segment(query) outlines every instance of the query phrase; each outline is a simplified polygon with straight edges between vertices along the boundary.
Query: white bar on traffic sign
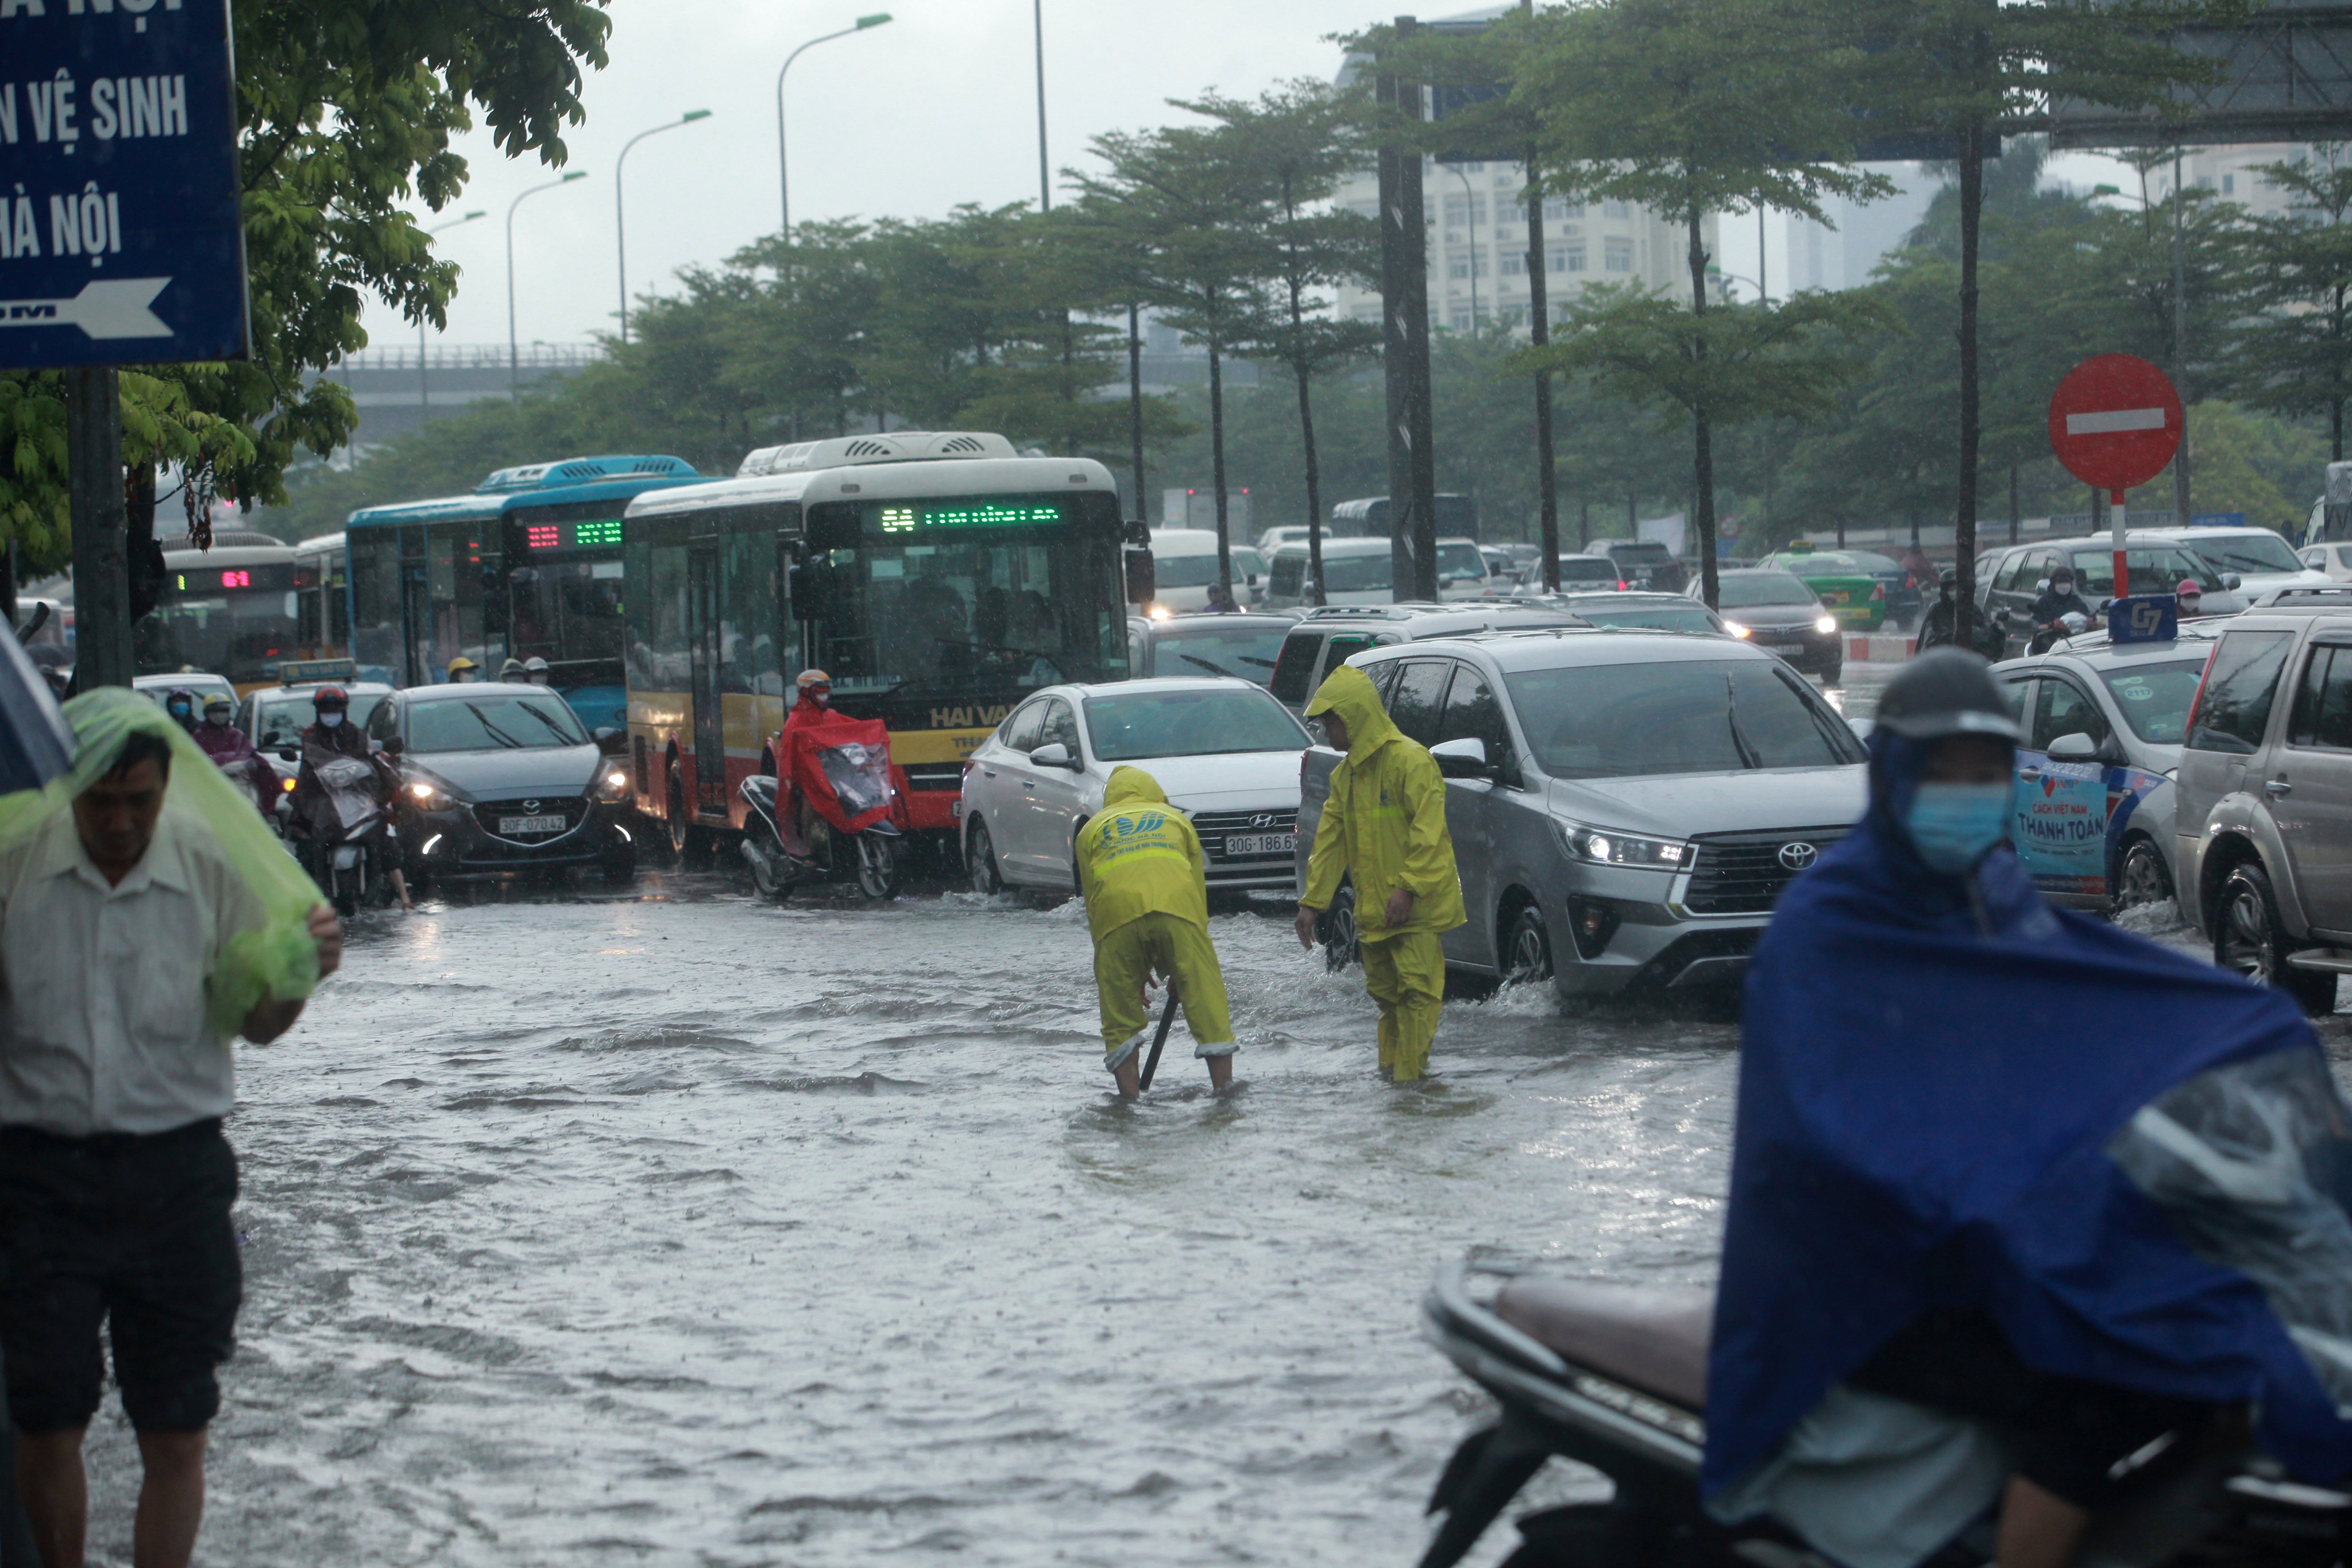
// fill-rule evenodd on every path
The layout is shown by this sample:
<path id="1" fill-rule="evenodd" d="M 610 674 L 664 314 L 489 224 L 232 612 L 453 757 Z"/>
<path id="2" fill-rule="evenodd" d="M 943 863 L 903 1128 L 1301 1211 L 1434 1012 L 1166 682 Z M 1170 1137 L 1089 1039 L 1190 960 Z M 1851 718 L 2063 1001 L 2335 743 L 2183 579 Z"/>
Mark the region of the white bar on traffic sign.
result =
<path id="1" fill-rule="evenodd" d="M 166 277 L 92 281 L 70 298 L 0 300 L 0 328 L 78 326 L 88 338 L 100 341 L 170 336 L 173 329 L 147 309 L 173 279 Z"/>
<path id="2" fill-rule="evenodd" d="M 2069 414 L 2066 417 L 2066 431 L 2069 436 L 2079 436 L 2165 429 L 2167 422 L 2166 409 L 2158 407 Z"/>

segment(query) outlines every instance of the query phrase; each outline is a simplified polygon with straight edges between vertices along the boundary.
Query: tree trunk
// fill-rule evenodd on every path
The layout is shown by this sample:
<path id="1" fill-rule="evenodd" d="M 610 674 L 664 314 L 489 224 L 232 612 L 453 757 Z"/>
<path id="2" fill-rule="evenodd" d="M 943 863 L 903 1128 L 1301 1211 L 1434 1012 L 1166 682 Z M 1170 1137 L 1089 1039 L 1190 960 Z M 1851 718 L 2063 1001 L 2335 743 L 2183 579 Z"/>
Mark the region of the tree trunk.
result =
<path id="1" fill-rule="evenodd" d="M 1979 290 L 1978 271 L 1979 227 L 1983 195 L 1983 127 L 1973 118 L 1963 124 L 1959 164 L 1960 287 L 1958 335 L 1960 391 L 1958 490 L 1955 541 L 1958 604 L 1974 603 L 1979 448 L 1980 437 L 1979 376 L 1978 330 Z"/>
<path id="2" fill-rule="evenodd" d="M 1692 409 L 1694 430 L 1694 503 L 1692 523 L 1698 534 L 1703 600 L 1711 608 L 1718 607 L 1719 576 L 1717 548 L 1711 419 L 1704 405 Z M 1703 247 L 1700 209 L 1695 202 L 1686 208 L 1687 258 L 1692 281 L 1694 315 L 1702 318 L 1706 314 L 1706 254 Z M 1706 345 L 1703 331 L 1694 342 L 1694 354 L 1703 367 L 1706 358 Z"/>
<path id="3" fill-rule="evenodd" d="M 1534 398 L 1539 507 L 1539 544 L 1542 553 L 1542 583 L 1546 592 L 1559 592 L 1559 549 L 1558 497 L 1551 404 L 1551 378 L 1549 370 L 1540 370 L 1535 375 Z M 1543 195 L 1537 178 L 1538 164 L 1534 149 L 1530 146 L 1524 166 L 1528 181 L 1526 192 L 1530 333 L 1532 345 L 1539 351 L 1549 343 L 1546 246 L 1543 226 Z"/>
<path id="4" fill-rule="evenodd" d="M 1144 418 L 1140 368 L 1139 305 L 1131 301 L 1128 310 L 1129 331 L 1129 347 L 1131 458 L 1135 498 L 1135 520 L 1149 523 L 1149 510 L 1146 488 Z"/>
<path id="5" fill-rule="evenodd" d="M 1304 317 L 1302 272 L 1295 246 L 1290 246 L 1286 279 L 1294 356 L 1292 368 L 1297 380 L 1307 497 L 1309 591 L 1308 603 L 1319 606 L 1327 602 L 1322 582 L 1322 536 L 1319 466 L 1312 412 L 1310 382 L 1311 356 L 1307 352 Z M 1283 195 L 1287 232 L 1295 234 L 1296 216 L 1291 172 L 1285 169 Z"/>
<path id="6" fill-rule="evenodd" d="M 2019 489 L 2019 468 L 2013 464 L 2009 468 L 2009 521 L 2008 542 L 2013 545 L 2018 543 L 2021 525 Z"/>
<path id="7" fill-rule="evenodd" d="M 1590 541 L 1590 500 L 1580 497 L 1579 503 L 1579 552 L 1582 552 L 1588 548 Z"/>
<path id="8" fill-rule="evenodd" d="M 1219 340 L 1213 334 L 1207 339 L 1213 456 L 1213 474 L 1219 581 L 1230 601 L 1232 576 L 1228 520 L 1221 358 Z"/>

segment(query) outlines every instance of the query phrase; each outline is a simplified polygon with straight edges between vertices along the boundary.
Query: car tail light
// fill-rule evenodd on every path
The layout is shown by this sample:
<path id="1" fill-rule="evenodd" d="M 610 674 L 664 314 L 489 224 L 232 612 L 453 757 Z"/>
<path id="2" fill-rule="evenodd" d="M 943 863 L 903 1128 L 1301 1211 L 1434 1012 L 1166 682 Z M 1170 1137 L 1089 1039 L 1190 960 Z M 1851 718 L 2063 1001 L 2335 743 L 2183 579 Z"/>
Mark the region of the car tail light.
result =
<path id="1" fill-rule="evenodd" d="M 1884 583 L 1874 583 L 1871 596 L 1874 601 L 1884 602 L 1885 595 L 1885 590 Z"/>

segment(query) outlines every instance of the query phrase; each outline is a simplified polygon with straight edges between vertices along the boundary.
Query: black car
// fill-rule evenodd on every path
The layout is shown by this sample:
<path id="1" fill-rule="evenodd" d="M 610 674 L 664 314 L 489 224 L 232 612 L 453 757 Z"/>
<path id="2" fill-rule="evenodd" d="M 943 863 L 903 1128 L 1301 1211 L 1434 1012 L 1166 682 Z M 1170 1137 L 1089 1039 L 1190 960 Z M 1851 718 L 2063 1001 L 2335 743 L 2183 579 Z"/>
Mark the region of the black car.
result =
<path id="1" fill-rule="evenodd" d="M 367 731 L 395 761 L 402 780 L 393 822 L 409 878 L 504 876 L 593 867 L 615 883 L 634 879 L 637 860 L 631 829 L 632 800 L 626 771 L 604 750 L 618 731 L 589 735 L 560 695 L 542 688 L 474 682 L 409 689 L 384 700 L 369 718 Z"/>
<path id="2" fill-rule="evenodd" d="M 1136 678 L 1183 676 L 1236 676 L 1262 686 L 1269 685 L 1283 641 L 1297 616 L 1280 614 L 1220 614 L 1204 612 L 1160 617 L 1132 616 L 1129 620 L 1129 674 Z"/>
<path id="3" fill-rule="evenodd" d="M 1731 632 L 1780 656 L 1800 669 L 1833 683 L 1842 678 L 1844 646 L 1841 626 L 1808 584 L 1790 572 L 1756 568 L 1727 571 L 1719 574 L 1718 610 Z M 1701 588 L 1695 583 L 1689 591 L 1696 597 Z"/>

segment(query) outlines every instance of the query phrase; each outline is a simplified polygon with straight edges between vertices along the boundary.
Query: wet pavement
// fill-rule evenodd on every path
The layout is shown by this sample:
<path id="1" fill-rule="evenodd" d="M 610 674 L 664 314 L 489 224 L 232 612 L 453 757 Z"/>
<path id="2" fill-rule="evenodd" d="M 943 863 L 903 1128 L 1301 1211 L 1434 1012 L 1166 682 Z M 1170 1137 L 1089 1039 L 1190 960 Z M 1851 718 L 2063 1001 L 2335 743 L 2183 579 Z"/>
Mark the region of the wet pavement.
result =
<path id="1" fill-rule="evenodd" d="M 1419 1554 L 1428 1487 L 1481 1405 L 1417 1333 L 1417 1300 L 1438 1265 L 1465 1256 L 1544 1262 L 1589 1277 L 1703 1283 L 1713 1272 L 1737 1061 L 1729 1002 L 1561 1010 L 1549 992 L 1450 1001 L 1426 1087 L 1381 1085 L 1360 981 L 1298 951 L 1277 902 L 1214 920 L 1244 1048 L 1232 1095 L 1213 1098 L 1180 1028 L 1146 1102 L 1118 1104 L 1101 1068 L 1083 911 L 933 891 L 890 903 L 758 904 L 729 876 L 650 873 L 635 894 L 442 902 L 355 922 L 347 963 L 286 1040 L 243 1052 L 238 1116 L 247 1300 L 218 1426 L 202 1563 L 290 1564 L 1408 1563 Z M 112 1401 L 93 1436 L 93 1560 L 126 1563 L 134 1456 Z M 1497 1529 L 1474 1562 L 1497 1562 L 1511 1532 Z"/>

